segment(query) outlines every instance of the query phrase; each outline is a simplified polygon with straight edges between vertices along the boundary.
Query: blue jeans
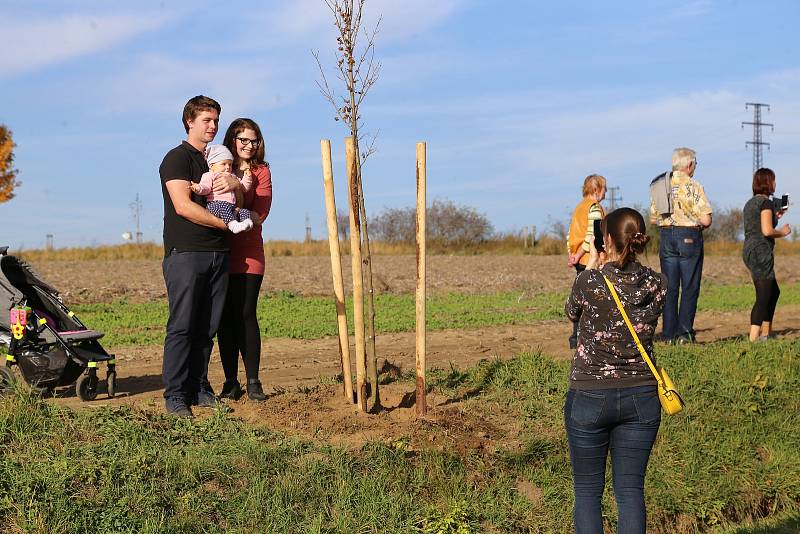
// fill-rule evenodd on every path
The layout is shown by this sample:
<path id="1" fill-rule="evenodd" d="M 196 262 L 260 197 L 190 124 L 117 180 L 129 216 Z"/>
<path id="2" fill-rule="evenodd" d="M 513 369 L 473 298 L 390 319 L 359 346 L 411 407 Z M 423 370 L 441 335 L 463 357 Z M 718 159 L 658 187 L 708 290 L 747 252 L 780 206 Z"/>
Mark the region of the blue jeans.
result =
<path id="1" fill-rule="evenodd" d="M 614 491 L 618 512 L 617 534 L 637 534 L 646 532 L 646 512 L 643 489 L 647 464 L 661 421 L 661 409 L 655 385 L 628 388 L 593 390 L 569 390 L 564 407 L 565 425 L 568 437 L 574 485 L 575 502 L 573 515 L 576 534 L 603 534 L 601 501 L 604 489 L 606 460 L 610 448 Z"/>
<path id="2" fill-rule="evenodd" d="M 162 265 L 169 303 L 169 314 L 164 345 L 162 376 L 164 387 L 164 397 L 183 397 L 189 404 L 199 391 L 213 392 L 208 380 L 208 367 L 213 343 L 221 318 L 227 291 L 229 258 L 227 251 L 194 251 L 178 252 L 173 249 L 164 259 Z"/>
<path id="3" fill-rule="evenodd" d="M 702 230 L 692 227 L 660 227 L 660 247 L 659 254 L 662 273 L 667 277 L 668 286 L 663 314 L 663 339 L 669 341 L 679 337 L 695 338 L 694 322 L 699 294 L 704 255 Z"/>

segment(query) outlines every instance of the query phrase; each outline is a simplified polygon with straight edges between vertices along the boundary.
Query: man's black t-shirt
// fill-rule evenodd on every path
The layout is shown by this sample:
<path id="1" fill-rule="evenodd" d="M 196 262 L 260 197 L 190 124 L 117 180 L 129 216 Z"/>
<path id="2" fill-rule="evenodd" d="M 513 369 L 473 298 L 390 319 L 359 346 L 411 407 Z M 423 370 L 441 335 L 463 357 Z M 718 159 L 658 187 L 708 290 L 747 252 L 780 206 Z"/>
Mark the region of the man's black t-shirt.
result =
<path id="1" fill-rule="evenodd" d="M 166 257 L 173 248 L 179 251 L 218 251 L 229 250 L 224 231 L 194 223 L 176 213 L 172 200 L 166 187 L 166 182 L 174 179 L 187 180 L 194 182 L 199 182 L 202 174 L 209 170 L 203 153 L 199 151 L 184 140 L 180 145 L 169 151 L 164 158 L 159 168 L 164 204 L 164 224 L 163 237 Z M 206 198 L 190 191 L 192 201 L 206 208 Z"/>

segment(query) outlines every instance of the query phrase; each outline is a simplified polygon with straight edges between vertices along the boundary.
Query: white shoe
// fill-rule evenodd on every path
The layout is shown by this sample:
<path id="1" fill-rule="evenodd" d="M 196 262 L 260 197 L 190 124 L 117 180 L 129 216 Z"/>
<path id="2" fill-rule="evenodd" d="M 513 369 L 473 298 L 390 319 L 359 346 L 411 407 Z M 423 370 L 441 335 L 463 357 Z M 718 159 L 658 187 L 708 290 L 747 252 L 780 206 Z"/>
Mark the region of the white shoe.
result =
<path id="1" fill-rule="evenodd" d="M 234 234 L 237 234 L 245 231 L 249 229 L 245 223 L 246 222 L 235 221 L 231 221 L 228 225 L 229 230 Z"/>

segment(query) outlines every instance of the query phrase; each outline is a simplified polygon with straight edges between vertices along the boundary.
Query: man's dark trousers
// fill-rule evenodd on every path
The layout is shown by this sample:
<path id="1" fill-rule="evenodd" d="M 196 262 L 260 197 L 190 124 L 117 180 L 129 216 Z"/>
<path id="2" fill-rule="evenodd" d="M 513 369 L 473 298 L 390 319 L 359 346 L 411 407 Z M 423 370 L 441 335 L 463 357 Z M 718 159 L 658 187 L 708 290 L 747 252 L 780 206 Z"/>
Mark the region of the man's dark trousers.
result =
<path id="1" fill-rule="evenodd" d="M 577 347 L 578 331 L 578 321 L 573 322 L 573 330 L 571 335 L 569 338 L 569 345 L 570 349 L 574 349 Z M 575 265 L 576 274 L 576 278 L 582 272 L 586 269 L 586 266 L 579 263 Z"/>
<path id="2" fill-rule="evenodd" d="M 228 282 L 229 254 L 225 251 L 191 251 L 179 252 L 173 249 L 163 261 L 163 271 L 169 303 L 169 317 L 164 345 L 163 368 L 164 397 L 181 397 L 191 404 L 200 390 L 212 392 L 207 376 L 213 341 L 220 323 L 226 295 Z"/>
<path id="3" fill-rule="evenodd" d="M 704 255 L 702 231 L 696 227 L 660 227 L 660 245 L 659 254 L 662 273 L 667 277 L 668 286 L 663 315 L 663 340 L 670 341 L 679 338 L 695 339 L 695 332 L 693 327 L 699 294 Z"/>

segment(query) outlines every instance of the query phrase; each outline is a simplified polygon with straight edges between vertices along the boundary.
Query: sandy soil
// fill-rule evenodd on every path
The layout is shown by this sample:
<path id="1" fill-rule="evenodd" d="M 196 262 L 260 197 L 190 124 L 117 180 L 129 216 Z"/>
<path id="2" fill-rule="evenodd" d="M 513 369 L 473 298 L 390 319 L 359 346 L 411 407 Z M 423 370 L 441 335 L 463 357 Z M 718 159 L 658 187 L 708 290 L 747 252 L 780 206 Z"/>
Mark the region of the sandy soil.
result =
<path id="1" fill-rule="evenodd" d="M 451 293 L 481 293 L 565 289 L 571 284 L 574 274 L 562 256 L 430 256 L 428 260 L 428 290 L 430 294 Z M 152 260 L 130 261 L 38 261 L 34 266 L 43 278 L 59 290 L 68 304 L 110 301 L 124 297 L 133 303 L 166 297 L 160 261 Z M 263 291 L 287 291 L 302 295 L 332 295 L 330 261 L 328 257 L 268 257 Z M 411 293 L 415 286 L 415 260 L 413 256 L 379 256 L 374 259 L 375 290 L 380 293 Z M 740 258 L 714 256 L 705 259 L 704 280 L 719 283 L 748 282 L 749 276 Z M 800 281 L 800 272 L 792 266 L 792 256 L 777 256 L 776 271 L 781 284 Z M 349 260 L 343 257 L 345 287 L 352 287 Z M 658 262 L 658 256 L 651 256 L 645 260 Z"/>

